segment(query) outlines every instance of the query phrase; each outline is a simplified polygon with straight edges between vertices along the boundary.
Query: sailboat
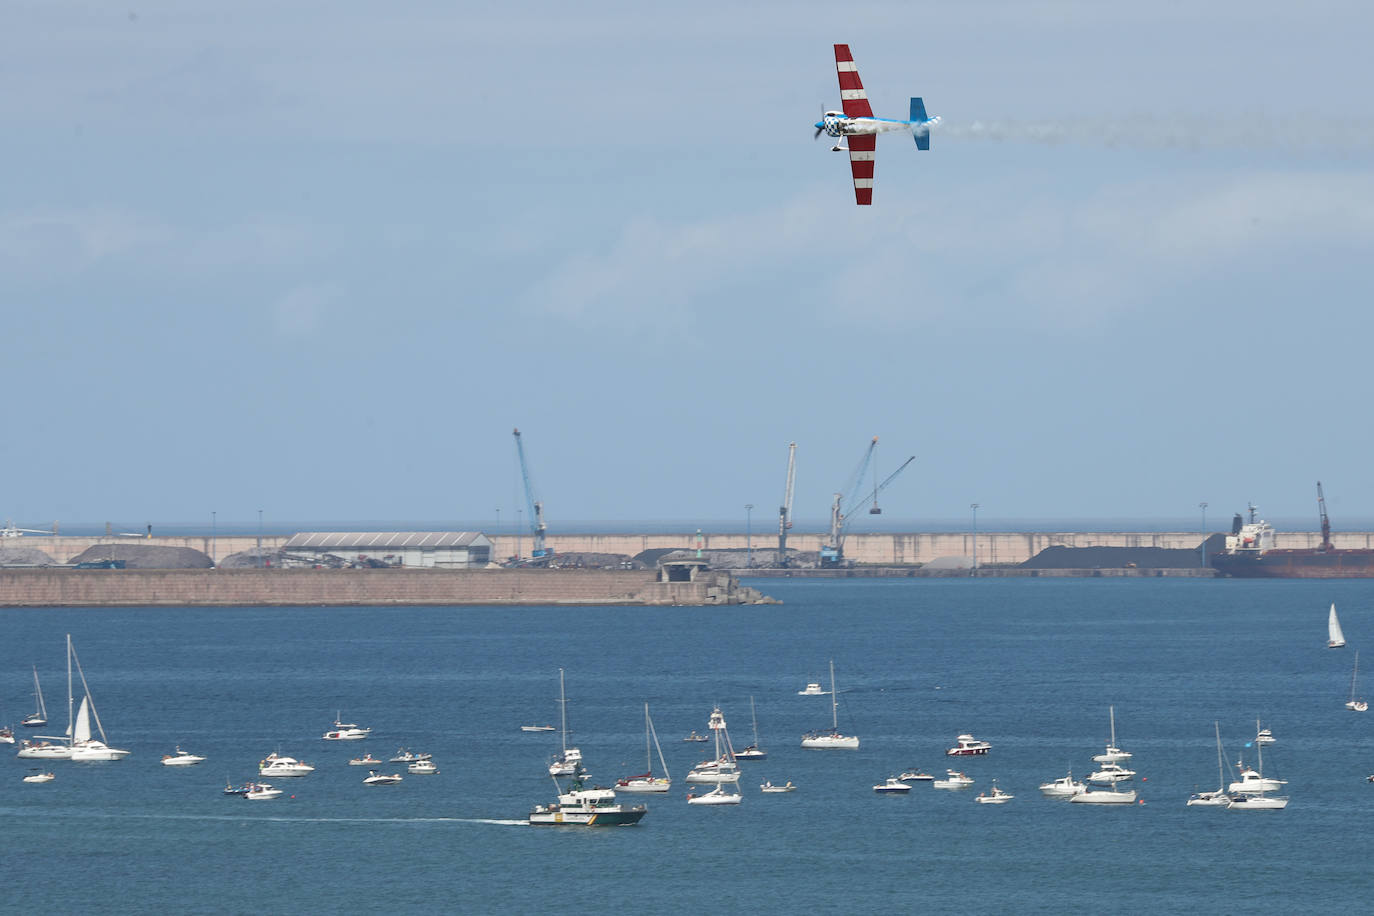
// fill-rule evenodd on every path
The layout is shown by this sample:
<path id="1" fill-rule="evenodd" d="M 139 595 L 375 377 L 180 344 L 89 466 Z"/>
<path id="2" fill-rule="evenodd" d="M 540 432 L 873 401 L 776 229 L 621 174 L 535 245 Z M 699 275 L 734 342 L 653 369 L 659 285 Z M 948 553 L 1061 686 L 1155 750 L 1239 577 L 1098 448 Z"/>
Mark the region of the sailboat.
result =
<path id="1" fill-rule="evenodd" d="M 1279 809 L 1285 807 L 1288 801 L 1287 797 L 1265 796 L 1269 792 L 1278 790 L 1286 781 L 1263 776 L 1262 742 L 1255 741 L 1259 764 L 1258 770 L 1242 766 L 1241 779 L 1228 785 L 1228 793 L 1233 796 L 1227 810 L 1246 810 Z M 1260 723 L 1257 719 L 1257 734 L 1260 729 Z"/>
<path id="2" fill-rule="evenodd" d="M 1216 736 L 1218 763 L 1218 773 L 1219 777 L 1217 790 L 1201 792 L 1191 795 L 1186 802 L 1187 806 L 1206 806 L 1223 807 L 1228 806 L 1231 800 L 1225 789 L 1222 750 L 1219 734 L 1219 723 L 1213 722 Z"/>
<path id="3" fill-rule="evenodd" d="M 754 697 L 751 695 L 751 715 L 753 722 L 754 743 L 742 750 L 735 752 L 735 758 L 741 760 L 759 760 L 767 757 L 767 751 L 759 747 L 759 742 Z"/>
<path id="4" fill-rule="evenodd" d="M 860 741 L 859 737 L 842 735 L 838 730 L 837 717 L 837 694 L 835 686 L 834 665 L 832 659 L 830 663 L 832 707 L 832 728 L 830 732 L 816 731 L 803 736 L 801 743 L 802 748 L 831 749 L 858 749 Z"/>
<path id="5" fill-rule="evenodd" d="M 615 789 L 619 791 L 635 793 L 667 793 L 671 787 L 671 779 L 649 713 L 647 701 L 644 705 L 646 725 L 646 772 L 642 775 L 618 780 Z M 650 740 L 657 750 L 663 775 L 659 777 L 653 776 Z"/>
<path id="6" fill-rule="evenodd" d="M 71 734 L 71 759 L 75 761 L 110 761 L 119 760 L 129 755 L 130 751 L 109 747 L 107 739 L 77 655 L 68 633 L 67 637 L 69 664 L 75 663 L 84 694 Z M 100 737 L 99 741 L 93 738 L 90 726 L 92 718 Z M 72 700 L 69 686 L 69 708 Z"/>
<path id="7" fill-rule="evenodd" d="M 566 742 L 567 734 L 566 699 L 564 685 L 564 669 L 559 668 L 560 686 L 560 710 L 561 722 L 560 735 L 562 750 L 561 755 L 549 764 L 548 771 L 551 776 L 568 776 L 575 775 L 580 767 L 582 759 L 581 750 L 575 747 L 569 748 Z"/>
<path id="8" fill-rule="evenodd" d="M 1362 699 L 1356 698 L 1356 681 L 1358 670 L 1358 663 L 1359 653 L 1357 649 L 1355 654 L 1354 667 L 1352 674 L 1351 691 L 1351 696 L 1350 700 L 1346 702 L 1345 707 L 1349 710 L 1362 712 L 1368 710 L 1368 702 Z"/>
<path id="9" fill-rule="evenodd" d="M 1093 761 L 1101 763 L 1118 763 L 1123 760 L 1131 759 L 1132 755 L 1116 746 L 1114 722 L 1114 706 L 1109 706 L 1110 730 L 1110 739 L 1104 753 L 1094 756 Z"/>
<path id="10" fill-rule="evenodd" d="M 690 805 L 737 805 L 741 803 L 742 797 L 738 787 L 738 771 L 734 762 L 734 756 L 722 712 L 717 706 L 710 715 L 709 726 L 715 737 L 714 779 L 710 773 L 701 773 L 705 765 L 700 765 L 687 776 L 687 782 L 716 782 L 715 788 L 702 795 L 689 794 L 686 799 Z"/>
<path id="11" fill-rule="evenodd" d="M 23 719 L 20 724 L 24 727 L 40 727 L 47 724 L 47 713 L 35 665 L 33 671 L 35 691 L 36 711 Z"/>
<path id="12" fill-rule="evenodd" d="M 1335 606 L 1333 601 L 1330 607 L 1328 622 L 1328 648 L 1341 648 L 1345 646 L 1346 642 L 1340 625 Z"/>

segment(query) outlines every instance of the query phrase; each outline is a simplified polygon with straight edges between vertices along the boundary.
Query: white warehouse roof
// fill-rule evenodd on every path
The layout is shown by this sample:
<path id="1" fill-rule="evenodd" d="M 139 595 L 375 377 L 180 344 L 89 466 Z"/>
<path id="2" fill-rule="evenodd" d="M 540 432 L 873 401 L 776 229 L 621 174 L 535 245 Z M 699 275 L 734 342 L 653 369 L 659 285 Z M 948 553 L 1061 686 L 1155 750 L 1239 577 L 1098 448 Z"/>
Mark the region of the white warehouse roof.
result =
<path id="1" fill-rule="evenodd" d="M 491 543 L 481 532 L 318 532 L 312 533 L 304 532 L 293 535 L 282 548 L 287 550 L 296 549 L 347 550 L 362 549 L 374 550 L 397 549 L 436 549 L 468 547 L 476 544 L 483 545 Z"/>

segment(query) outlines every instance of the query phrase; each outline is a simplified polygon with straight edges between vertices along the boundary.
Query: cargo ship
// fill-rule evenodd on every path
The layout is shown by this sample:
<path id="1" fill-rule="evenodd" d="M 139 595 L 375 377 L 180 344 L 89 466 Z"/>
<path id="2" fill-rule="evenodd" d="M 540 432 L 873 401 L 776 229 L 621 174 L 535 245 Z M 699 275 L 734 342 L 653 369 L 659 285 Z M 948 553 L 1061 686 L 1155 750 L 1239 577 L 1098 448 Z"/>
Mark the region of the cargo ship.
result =
<path id="1" fill-rule="evenodd" d="M 1336 549 L 1330 541 L 1330 525 L 1320 481 L 1317 485 L 1322 541 L 1316 548 L 1280 549 L 1275 547 L 1275 530 L 1265 520 L 1256 518 L 1257 506 L 1248 505 L 1249 518 L 1248 523 L 1238 512 L 1234 517 L 1231 534 L 1226 537 L 1224 550 L 1211 557 L 1211 565 L 1220 575 L 1242 578 L 1374 578 L 1374 549 Z"/>

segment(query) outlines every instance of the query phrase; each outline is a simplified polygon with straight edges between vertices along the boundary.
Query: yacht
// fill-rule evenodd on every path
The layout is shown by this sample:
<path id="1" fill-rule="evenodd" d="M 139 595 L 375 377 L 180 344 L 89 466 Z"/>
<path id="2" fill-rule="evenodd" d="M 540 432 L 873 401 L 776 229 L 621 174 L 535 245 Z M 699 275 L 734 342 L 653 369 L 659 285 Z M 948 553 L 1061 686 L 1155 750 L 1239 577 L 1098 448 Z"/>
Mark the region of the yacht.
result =
<path id="1" fill-rule="evenodd" d="M 370 733 L 371 728 L 364 728 L 352 723 L 342 723 L 337 713 L 332 729 L 328 731 L 322 736 L 323 740 L 341 741 L 346 740 L 361 740 L 367 738 Z"/>
<path id="2" fill-rule="evenodd" d="M 409 763 L 421 760 L 430 759 L 432 755 L 427 753 L 421 754 L 411 752 L 402 746 L 388 762 L 395 763 Z"/>
<path id="3" fill-rule="evenodd" d="M 716 755 L 713 759 L 701 762 L 689 772 L 685 778 L 687 783 L 736 783 L 740 777 L 723 715 L 719 707 L 715 707 L 710 715 L 709 728 L 714 732 Z"/>
<path id="4" fill-rule="evenodd" d="M 1111 789 L 1095 790 L 1088 790 L 1072 796 L 1067 800 L 1071 803 L 1096 804 L 1134 804 L 1137 800 L 1137 794 L 1134 789 L 1118 790 L 1114 784 Z"/>
<path id="5" fill-rule="evenodd" d="M 828 731 L 814 731 L 803 736 L 801 743 L 802 748 L 825 749 L 858 749 L 860 742 L 859 736 L 845 736 L 838 731 L 837 710 L 837 693 L 835 688 L 834 665 L 832 660 L 830 664 L 832 707 L 832 728 Z"/>
<path id="6" fill-rule="evenodd" d="M 1137 772 L 1115 763 L 1104 763 L 1099 770 L 1092 772 L 1087 779 L 1089 783 L 1097 785 L 1107 785 L 1131 780 Z"/>
<path id="7" fill-rule="evenodd" d="M 987 742 L 979 740 L 968 734 L 961 734 L 956 737 L 956 746 L 946 750 L 947 756 L 964 756 L 987 755 L 992 746 Z"/>
<path id="8" fill-rule="evenodd" d="M 1222 751 L 1219 733 L 1219 723 L 1213 722 L 1216 735 L 1218 766 L 1218 790 L 1201 791 L 1190 795 L 1186 803 L 1188 806 L 1227 807 L 1232 799 L 1224 790 L 1224 776 Z"/>
<path id="9" fill-rule="evenodd" d="M 754 697 L 751 695 L 751 713 L 753 724 L 753 730 L 754 742 L 744 749 L 735 752 L 736 760 L 758 760 L 767 758 L 767 751 L 759 746 L 759 742 Z"/>
<path id="10" fill-rule="evenodd" d="M 602 787 L 586 788 L 584 784 L 585 770 L 578 766 L 567 792 L 563 792 L 555 777 L 554 782 L 558 792 L 558 801 L 552 804 L 535 806 L 529 814 L 529 824 L 533 826 L 625 826 L 637 824 L 647 812 L 645 805 L 623 806 L 616 801 L 614 790 Z"/>
<path id="11" fill-rule="evenodd" d="M 1116 741 L 1114 723 L 1114 707 L 1109 707 L 1110 729 L 1110 738 L 1104 752 L 1093 757 L 1094 762 L 1103 763 L 1118 763 L 1131 758 L 1132 754 L 1123 750 L 1116 746 Z"/>
<path id="12" fill-rule="evenodd" d="M 162 766 L 187 766 L 199 764 L 205 760 L 205 757 L 191 754 L 182 750 L 179 745 L 175 747 L 175 753 L 171 755 L 164 755 L 161 760 Z"/>
<path id="13" fill-rule="evenodd" d="M 737 785 L 728 787 L 723 784 L 717 784 L 712 790 L 700 795 L 689 793 L 686 798 L 688 804 L 697 805 L 737 805 L 741 803 L 742 798 Z"/>
<path id="14" fill-rule="evenodd" d="M 22 781 L 26 783 L 45 783 L 55 780 L 55 774 L 51 772 L 47 772 L 43 771 L 39 768 L 31 768 L 28 775 L 23 777 Z"/>
<path id="15" fill-rule="evenodd" d="M 314 771 L 315 767 L 300 761 L 292 757 L 286 756 L 273 752 L 260 762 L 260 775 L 282 777 L 303 777 Z"/>
<path id="16" fill-rule="evenodd" d="M 419 775 L 438 775 L 439 771 L 436 764 L 429 760 L 422 760 L 413 763 L 408 766 L 407 771 L 412 774 Z"/>
<path id="17" fill-rule="evenodd" d="M 1287 806 L 1289 799 L 1283 796 L 1270 796 L 1262 794 L 1254 795 L 1238 795 L 1230 799 L 1227 810 L 1281 810 Z"/>
<path id="18" fill-rule="evenodd" d="M 36 708 L 35 712 L 26 716 L 21 722 L 21 726 L 30 728 L 43 726 L 47 724 L 47 713 L 35 665 L 33 671 L 35 689 L 34 693 Z"/>
<path id="19" fill-rule="evenodd" d="M 808 683 L 804 689 L 798 691 L 798 695 L 807 696 L 820 696 L 828 694 L 822 688 L 821 683 Z"/>
<path id="20" fill-rule="evenodd" d="M 935 777 L 917 768 L 913 768 L 905 771 L 897 777 L 904 782 L 924 782 L 933 781 Z"/>
<path id="21" fill-rule="evenodd" d="M 1275 744 L 1277 740 L 1273 735 L 1271 729 L 1267 728 L 1261 728 L 1257 734 L 1255 741 L 1256 744 L 1270 745 Z"/>
<path id="22" fill-rule="evenodd" d="M 18 758 L 29 759 L 72 759 L 72 750 L 69 744 L 63 743 L 59 744 L 44 740 L 42 736 L 38 736 L 34 739 L 25 739 L 20 742 L 20 747 L 16 755 Z M 66 741 L 53 736 L 48 737 L 53 737 L 53 741 Z"/>
<path id="23" fill-rule="evenodd" d="M 949 789 L 963 789 L 974 784 L 974 780 L 961 772 L 953 770 L 947 770 L 947 778 L 935 780 L 931 783 L 934 788 Z"/>
<path id="24" fill-rule="evenodd" d="M 73 697 L 71 671 L 73 663 L 84 693 L 70 736 L 70 758 L 74 761 L 116 761 L 128 756 L 131 751 L 107 746 L 107 738 L 69 633 L 67 637 L 69 712 Z M 90 726 L 93 719 L 100 739 L 94 738 Z"/>
<path id="25" fill-rule="evenodd" d="M 400 774 L 380 774 L 373 770 L 369 770 L 369 776 L 362 781 L 364 785 L 371 786 L 386 786 L 399 784 L 403 778 Z"/>
<path id="26" fill-rule="evenodd" d="M 671 787 L 671 780 L 646 702 L 644 706 L 646 727 L 646 773 L 617 780 L 616 790 L 637 793 L 667 793 Z M 660 775 L 655 776 L 652 767 L 652 752 L 656 747 L 660 764 Z"/>
<path id="27" fill-rule="evenodd" d="M 908 784 L 895 777 L 888 777 L 884 783 L 872 786 L 874 791 L 881 794 L 889 794 L 908 793 L 912 787 Z"/>
<path id="28" fill-rule="evenodd" d="M 568 735 L 567 726 L 566 701 L 564 679 L 564 669 L 559 668 L 560 688 L 560 729 L 561 754 L 549 763 L 548 772 L 550 776 L 574 776 L 582 768 L 582 756 L 579 748 L 567 746 L 566 740 Z"/>
<path id="29" fill-rule="evenodd" d="M 242 793 L 242 797 L 247 800 L 268 800 L 277 798 L 283 794 L 283 790 L 274 787 L 267 783 L 255 782 L 247 785 L 246 791 Z"/>
<path id="30" fill-rule="evenodd" d="M 989 792 L 985 793 L 980 793 L 975 799 L 976 802 L 982 804 L 1003 804 L 1009 802 L 1015 796 L 1002 790 L 996 785 L 995 780 Z"/>
<path id="31" fill-rule="evenodd" d="M 1074 780 L 1070 771 L 1065 777 L 1040 785 L 1039 789 L 1046 797 L 1067 798 L 1087 791 L 1087 786 L 1083 783 Z"/>
<path id="32" fill-rule="evenodd" d="M 778 794 L 795 791 L 796 787 L 789 781 L 782 785 L 775 785 L 767 781 L 760 785 L 760 790 L 764 793 Z"/>
<path id="33" fill-rule="evenodd" d="M 16 744 L 12 727 L 0 727 L 0 744 Z"/>
<path id="34" fill-rule="evenodd" d="M 382 761 L 374 757 L 369 753 L 361 757 L 356 757 L 349 760 L 348 765 L 353 766 L 375 766 L 380 765 Z"/>
<path id="35" fill-rule="evenodd" d="M 1227 794 L 1257 794 L 1279 790 L 1287 781 L 1270 777 L 1265 777 L 1254 768 L 1240 764 L 1242 768 L 1240 780 L 1230 783 L 1227 789 Z"/>
<path id="36" fill-rule="evenodd" d="M 520 727 L 522 732 L 550 732 L 556 730 L 555 726 L 551 725 L 523 725 Z"/>

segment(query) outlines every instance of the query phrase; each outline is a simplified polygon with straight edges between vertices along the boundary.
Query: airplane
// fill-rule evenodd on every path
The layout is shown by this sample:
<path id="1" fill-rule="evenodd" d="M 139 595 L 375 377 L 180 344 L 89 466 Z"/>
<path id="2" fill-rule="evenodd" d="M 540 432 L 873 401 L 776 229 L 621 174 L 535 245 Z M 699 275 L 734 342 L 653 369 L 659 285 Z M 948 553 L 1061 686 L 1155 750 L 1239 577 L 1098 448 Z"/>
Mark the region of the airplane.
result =
<path id="1" fill-rule="evenodd" d="M 832 137 L 848 139 L 847 147 L 837 142 L 831 151 L 847 151 L 850 157 L 856 201 L 856 205 L 871 205 L 877 134 L 895 131 L 910 131 L 919 150 L 930 150 L 930 128 L 942 122 L 939 116 L 927 117 L 922 98 L 910 98 L 910 120 L 882 119 L 874 116 L 851 54 L 847 44 L 834 44 L 834 50 L 843 111 L 825 111 L 821 121 L 814 123 L 816 139 L 824 132 Z"/>

